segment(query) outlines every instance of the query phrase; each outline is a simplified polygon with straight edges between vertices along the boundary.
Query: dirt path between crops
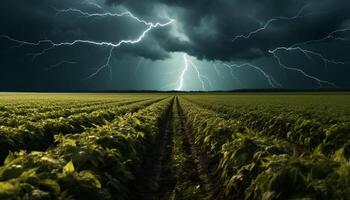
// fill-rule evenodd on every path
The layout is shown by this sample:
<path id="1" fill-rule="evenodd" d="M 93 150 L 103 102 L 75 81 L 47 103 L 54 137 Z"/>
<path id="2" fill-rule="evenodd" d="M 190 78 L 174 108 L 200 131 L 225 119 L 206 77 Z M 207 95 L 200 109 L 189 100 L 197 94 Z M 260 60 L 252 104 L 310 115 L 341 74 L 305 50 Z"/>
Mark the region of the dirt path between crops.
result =
<path id="1" fill-rule="evenodd" d="M 173 109 L 174 103 L 172 103 L 167 119 L 165 127 L 165 130 L 163 130 L 164 135 L 161 141 L 160 148 L 159 152 L 158 150 L 159 158 L 156 164 L 154 169 L 156 173 L 155 176 L 155 180 L 157 184 L 157 195 L 154 195 L 159 199 L 163 199 L 171 193 L 175 183 L 173 178 L 171 169 L 171 165 L 173 146 L 173 137 L 174 133 L 173 122 Z"/>
<path id="2" fill-rule="evenodd" d="M 138 178 L 137 182 L 141 184 L 135 186 L 140 194 L 134 194 L 136 199 L 152 200 L 165 199 L 164 197 L 169 196 L 173 188 L 175 183 L 172 176 L 171 168 L 171 164 L 173 145 L 173 109 L 174 103 L 173 101 L 170 107 L 166 119 L 162 123 L 160 127 L 160 135 L 153 147 L 151 147 L 152 151 L 148 153 L 146 160 L 144 164 L 143 170 L 139 176 L 143 178 Z"/>
<path id="3" fill-rule="evenodd" d="M 146 154 L 146 158 L 143 169 L 137 177 L 134 187 L 138 194 L 133 194 L 134 198 L 131 199 L 156 200 L 167 200 L 172 196 L 177 184 L 185 180 L 190 185 L 199 185 L 206 197 L 205 199 L 216 199 L 217 195 L 215 191 L 215 183 L 209 170 L 208 157 L 201 152 L 200 149 L 194 142 L 194 137 L 192 129 L 188 126 L 184 112 L 176 96 L 167 114 L 166 118 L 163 122 L 160 128 L 160 135 L 151 151 Z M 177 167 L 174 163 L 174 156 L 178 156 L 173 154 L 174 148 L 174 140 L 176 139 L 181 140 L 181 152 L 184 156 L 186 161 L 185 162 L 182 175 L 186 174 L 189 177 L 177 177 L 176 171 Z"/>
<path id="4" fill-rule="evenodd" d="M 191 127 L 186 123 L 186 117 L 184 112 L 179 102 L 178 98 L 176 98 L 176 104 L 179 116 L 182 133 L 184 139 L 184 143 L 186 147 L 187 151 L 191 156 L 197 168 L 197 171 L 200 179 L 204 187 L 205 191 L 207 195 L 207 199 L 218 199 L 218 196 L 215 185 L 215 179 L 210 170 L 209 165 L 209 160 L 206 154 L 202 153 L 199 146 L 195 144 L 195 139 L 194 134 Z"/>

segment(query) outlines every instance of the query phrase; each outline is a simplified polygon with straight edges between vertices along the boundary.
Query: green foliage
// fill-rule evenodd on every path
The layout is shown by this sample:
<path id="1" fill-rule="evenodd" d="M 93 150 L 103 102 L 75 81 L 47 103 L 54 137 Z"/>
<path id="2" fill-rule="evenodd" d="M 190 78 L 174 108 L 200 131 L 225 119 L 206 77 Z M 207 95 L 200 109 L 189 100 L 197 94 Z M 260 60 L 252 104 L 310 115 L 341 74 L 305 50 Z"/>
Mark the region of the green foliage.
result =
<path id="1" fill-rule="evenodd" d="M 177 107 L 174 107 L 174 133 L 171 168 L 176 183 L 168 199 L 186 200 L 207 198 L 206 189 L 198 176 L 197 165 L 198 160 L 194 159 L 188 149 L 192 145 L 208 159 L 209 171 L 215 180 L 215 192 L 211 193 L 213 199 L 279 200 L 289 199 L 293 200 L 300 199 L 309 200 L 350 199 L 350 113 L 347 95 L 331 96 L 319 95 L 251 95 L 220 96 L 198 95 L 180 97 L 179 105 L 184 110 L 185 120 L 179 118 Z M 149 177 L 138 177 L 144 175 L 144 164 L 148 154 L 159 138 L 161 124 L 173 99 L 155 95 L 126 95 L 117 101 L 113 95 L 88 95 L 74 96 L 69 95 L 55 96 L 25 97 L 21 100 L 11 96 L 0 98 L 0 161 L 4 162 L 0 169 L 0 199 L 9 200 L 41 200 L 58 199 L 63 200 L 85 199 L 90 200 L 129 199 L 142 196 L 134 185 L 156 185 Z M 190 145 L 182 131 L 182 121 L 188 130 L 192 140 Z"/>
<path id="2" fill-rule="evenodd" d="M 218 105 L 212 105 L 190 101 L 186 99 L 181 99 L 181 104 L 185 109 L 189 125 L 193 127 L 197 144 L 202 147 L 202 152 L 207 153 L 216 168 L 215 175 L 221 184 L 222 192 L 217 198 L 230 199 L 268 200 L 297 199 L 348 199 L 350 194 L 349 151 L 349 124 L 335 120 L 336 125 L 321 124 L 319 120 L 300 118 L 300 115 L 292 112 L 278 114 L 263 109 L 249 110 L 249 106 L 237 109 Z"/>
<path id="3" fill-rule="evenodd" d="M 176 104 L 173 109 L 174 117 L 174 140 L 173 138 L 174 145 L 172 159 L 172 170 L 174 178 L 176 181 L 174 188 L 172 192 L 168 198 L 171 200 L 201 200 L 206 198 L 205 192 L 197 171 L 196 172 L 197 167 L 190 152 L 189 148 L 189 144 L 186 143 L 186 139 L 181 126 L 179 111 Z"/>
<path id="4" fill-rule="evenodd" d="M 148 100 L 145 101 L 141 100 L 124 101 L 111 104 L 101 104 L 86 107 L 80 108 L 74 108 L 74 113 L 66 113 L 66 110 L 60 110 L 53 114 L 50 112 L 46 114 L 39 115 L 42 119 L 38 121 L 24 118 L 17 122 L 18 127 L 0 126 L 0 144 L 2 148 L 0 150 L 0 162 L 8 155 L 9 151 L 28 150 L 30 151 L 35 150 L 43 150 L 53 143 L 55 135 L 60 134 L 65 134 L 80 133 L 88 128 L 107 124 L 116 117 L 145 107 L 160 100 L 160 98 Z M 52 117 L 58 117 L 56 118 L 50 118 Z"/>
<path id="5" fill-rule="evenodd" d="M 29 153 L 22 151 L 18 153 L 10 153 L 6 159 L 4 164 L 0 169 L 0 197 L 7 199 L 103 199 L 116 199 L 113 197 L 118 197 L 118 199 L 126 199 L 135 192 L 129 186 L 135 178 L 135 172 L 140 169 L 144 159 L 144 153 L 158 133 L 159 122 L 164 118 L 165 112 L 170 104 L 170 98 L 157 102 L 160 100 L 154 100 L 120 108 L 114 111 L 114 115 L 119 114 L 121 109 L 129 112 L 124 116 L 117 117 L 109 123 L 86 129 L 80 134 L 55 135 L 56 146 L 43 152 L 37 151 L 33 151 Z M 142 109 L 134 113 L 130 112 L 140 109 Z"/>
<path id="6" fill-rule="evenodd" d="M 186 100 L 204 108 L 215 111 L 218 116 L 227 120 L 234 119 L 242 123 L 249 128 L 257 132 L 261 132 L 272 137 L 278 136 L 279 137 L 300 145 L 309 150 L 315 150 L 322 142 L 324 153 L 332 154 L 337 149 L 343 146 L 350 140 L 349 127 L 350 101 L 345 102 L 345 99 L 349 99 L 349 95 L 338 95 L 330 96 L 317 94 L 317 95 L 249 95 L 250 96 L 240 95 L 233 96 L 227 95 L 223 95 L 214 99 L 213 96 L 186 96 Z M 338 106 L 337 102 L 341 102 Z"/>

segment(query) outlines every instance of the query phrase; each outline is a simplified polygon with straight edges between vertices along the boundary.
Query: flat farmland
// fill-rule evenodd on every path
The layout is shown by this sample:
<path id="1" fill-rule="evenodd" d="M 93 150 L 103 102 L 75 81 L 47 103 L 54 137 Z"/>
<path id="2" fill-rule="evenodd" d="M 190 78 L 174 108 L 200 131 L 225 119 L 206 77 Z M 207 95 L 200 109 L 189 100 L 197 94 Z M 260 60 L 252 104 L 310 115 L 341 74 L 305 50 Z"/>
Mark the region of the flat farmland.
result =
<path id="1" fill-rule="evenodd" d="M 183 200 L 198 199 L 282 199 L 326 199 L 350 199 L 350 93 L 342 92 L 316 92 L 314 93 L 170 93 L 90 94 L 0 93 L 0 199 L 12 200 L 23 199 L 37 200 L 48 199 L 176 199 Z"/>

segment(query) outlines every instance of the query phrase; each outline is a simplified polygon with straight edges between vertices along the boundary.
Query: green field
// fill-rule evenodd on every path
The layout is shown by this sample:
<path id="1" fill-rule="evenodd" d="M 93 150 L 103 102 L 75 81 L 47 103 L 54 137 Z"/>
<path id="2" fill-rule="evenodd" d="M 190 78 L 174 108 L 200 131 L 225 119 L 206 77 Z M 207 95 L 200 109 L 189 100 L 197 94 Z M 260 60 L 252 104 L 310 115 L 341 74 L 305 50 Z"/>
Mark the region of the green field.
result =
<path id="1" fill-rule="evenodd" d="M 87 199 L 119 199 L 162 199 L 181 200 L 220 199 L 279 200 L 290 199 L 317 200 L 350 199 L 350 93 L 209 93 L 193 94 L 171 93 L 151 94 L 64 94 L 0 93 L 0 199 L 12 200 Z"/>

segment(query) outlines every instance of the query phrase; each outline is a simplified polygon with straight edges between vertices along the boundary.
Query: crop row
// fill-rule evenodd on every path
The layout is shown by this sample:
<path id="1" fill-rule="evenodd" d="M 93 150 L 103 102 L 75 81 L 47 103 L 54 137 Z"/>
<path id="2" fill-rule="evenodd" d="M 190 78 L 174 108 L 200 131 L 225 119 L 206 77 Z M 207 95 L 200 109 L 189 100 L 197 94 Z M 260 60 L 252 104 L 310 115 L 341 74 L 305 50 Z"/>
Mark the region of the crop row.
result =
<path id="1" fill-rule="evenodd" d="M 276 136 L 287 139 L 289 141 L 304 146 L 309 150 L 313 150 L 319 148 L 325 155 L 332 155 L 338 149 L 342 147 L 350 148 L 350 135 L 348 134 L 350 131 L 350 121 L 340 120 L 327 121 L 330 123 L 325 123 L 326 120 L 320 120 L 320 118 L 327 118 L 326 114 L 313 119 L 306 119 L 302 116 L 296 113 L 290 112 L 282 112 L 273 114 L 266 109 L 245 109 L 238 109 L 227 106 L 208 104 L 200 102 L 193 102 L 203 107 L 220 113 L 220 116 L 226 119 L 238 119 L 251 129 L 272 136 Z"/>
<path id="2" fill-rule="evenodd" d="M 88 129 L 80 134 L 61 135 L 56 136 L 57 146 L 44 152 L 36 152 L 26 153 L 22 151 L 14 154 L 10 154 L 5 161 L 5 165 L 0 168 L 0 198 L 5 199 L 89 199 L 125 199 L 135 194 L 132 187 L 132 183 L 135 179 L 135 173 L 143 167 L 141 165 L 145 159 L 144 154 L 153 143 L 158 133 L 160 124 L 166 113 L 171 103 L 171 98 L 166 99 L 147 107 L 135 113 L 129 113 L 121 117 L 117 117 L 109 124 Z"/>
<path id="3" fill-rule="evenodd" d="M 180 113 L 179 106 L 178 98 L 176 98 L 173 108 L 173 121 L 174 129 L 173 144 L 172 157 L 171 168 L 175 182 L 171 193 L 169 199 L 190 200 L 197 200 L 208 199 L 206 193 L 206 189 L 201 180 L 196 163 L 195 159 L 192 152 L 188 138 L 188 132 L 184 126 L 184 122 L 182 113 Z"/>
<path id="4" fill-rule="evenodd" d="M 201 149 L 202 153 L 207 155 L 210 162 L 209 166 L 214 173 L 213 176 L 217 177 L 219 183 L 219 187 L 223 188 L 216 198 L 227 199 L 343 199 L 347 199 L 350 192 L 350 163 L 348 162 L 349 150 L 343 147 L 336 150 L 334 154 L 330 157 L 325 156 L 317 150 L 309 154 L 303 154 L 303 150 L 288 142 L 266 134 L 262 134 L 246 127 L 245 123 L 241 120 L 232 118 L 228 119 L 223 118 L 217 112 L 203 108 L 181 98 L 181 105 L 186 115 L 186 119 L 195 136 L 194 140 L 197 146 Z"/>
<path id="5" fill-rule="evenodd" d="M 186 95 L 186 99 L 211 105 L 219 105 L 223 107 L 228 107 L 234 109 L 238 114 L 257 110 L 275 115 L 286 114 L 285 116 L 292 115 L 296 115 L 305 120 L 315 119 L 324 124 L 333 124 L 350 120 L 350 112 L 349 95 L 340 95 L 336 94 L 332 95 L 308 95 L 306 94 L 302 95 L 284 94 L 273 95 L 251 94 L 249 95 Z"/>
<path id="6" fill-rule="evenodd" d="M 67 102 L 66 104 L 62 105 L 58 105 L 51 103 L 46 103 L 40 102 L 35 105 L 24 103 L 23 105 L 19 104 L 20 105 L 17 104 L 9 106 L 2 106 L 0 109 L 0 116 L 2 117 L 6 117 L 18 115 L 27 115 L 31 113 L 43 113 L 53 111 L 59 109 L 66 109 L 79 108 L 92 105 L 96 105 L 104 103 L 108 103 L 109 102 L 101 101 L 96 101 L 94 102 L 84 102 L 86 103 L 80 102 Z"/>
<path id="7" fill-rule="evenodd" d="M 21 115 L 11 114 L 10 116 L 0 117 L 0 125 L 5 126 L 13 127 L 17 127 L 21 125 L 25 125 L 27 123 L 39 121 L 43 121 L 49 119 L 53 119 L 61 117 L 67 117 L 73 115 L 78 115 L 82 113 L 91 113 L 91 112 L 99 110 L 100 111 L 107 110 L 111 107 L 120 106 L 145 100 L 146 99 L 139 99 L 135 100 L 131 100 L 108 102 L 90 105 L 81 107 L 67 108 L 57 109 L 57 110 L 40 113 L 27 113 L 27 115 Z"/>
<path id="8" fill-rule="evenodd" d="M 37 113 L 52 111 L 57 109 L 72 108 L 77 107 L 75 108 L 96 104 L 107 103 L 112 102 L 136 99 L 141 99 L 152 98 L 156 95 L 148 95 L 126 94 L 66 94 L 22 94 L 6 95 L 2 94 L 0 100 L 0 115 L 9 113 L 13 113 L 17 115 L 25 115 L 31 112 L 39 112 Z"/>
<path id="9" fill-rule="evenodd" d="M 27 101 L 23 102 L 22 101 L 18 102 L 9 103 L 9 102 L 2 99 L 1 102 L 0 109 L 0 113 L 3 114 L 9 113 L 18 114 L 27 114 L 24 112 L 31 111 L 44 112 L 56 109 L 64 108 L 69 107 L 76 107 L 106 102 L 108 102 L 103 100 L 87 101 L 76 101 L 74 100 L 62 102 L 44 101 L 38 101 L 38 100 L 30 102 Z M 109 100 L 112 101 L 114 100 Z"/>
<path id="10" fill-rule="evenodd" d="M 8 106 L 1 105 L 0 108 L 0 117 L 27 116 L 33 114 L 43 114 L 59 110 L 67 109 L 68 110 L 73 109 L 77 109 L 85 107 L 101 105 L 102 104 L 117 102 L 137 100 L 147 99 L 145 98 L 115 98 L 117 99 L 110 100 L 106 100 L 84 101 L 68 101 L 64 103 L 46 102 L 40 102 L 40 104 L 37 100 L 36 104 L 25 103 L 21 104 L 16 104 Z"/>
<path id="11" fill-rule="evenodd" d="M 81 113 L 76 115 L 72 115 L 65 118 L 52 119 L 36 122 L 28 122 L 16 128 L 0 126 L 0 161 L 5 158 L 9 151 L 28 150 L 43 150 L 50 146 L 53 142 L 54 135 L 59 134 L 68 134 L 79 133 L 85 130 L 86 128 L 105 124 L 117 117 L 126 113 L 136 111 L 161 100 L 162 99 L 153 99 L 134 103 L 128 105 L 111 107 L 107 110 L 99 110 L 89 113 Z"/>

